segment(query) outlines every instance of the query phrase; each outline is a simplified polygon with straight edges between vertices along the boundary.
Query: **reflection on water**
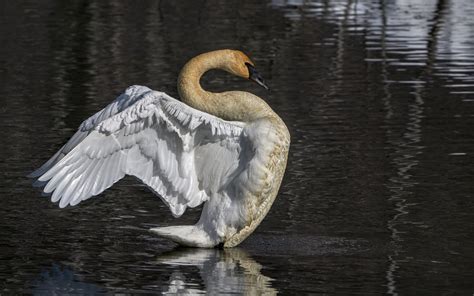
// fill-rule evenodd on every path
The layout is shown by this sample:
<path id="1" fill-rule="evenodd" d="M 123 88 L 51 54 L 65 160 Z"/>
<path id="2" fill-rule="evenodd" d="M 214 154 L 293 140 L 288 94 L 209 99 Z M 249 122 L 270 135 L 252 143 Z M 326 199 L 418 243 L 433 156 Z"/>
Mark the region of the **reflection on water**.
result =
<path id="1" fill-rule="evenodd" d="M 430 22 L 431 28 L 427 33 L 427 38 L 428 42 L 426 48 L 427 52 L 422 71 L 416 81 L 413 85 L 414 89 L 412 93 L 414 97 L 413 102 L 409 105 L 408 114 L 408 119 L 406 125 L 405 132 L 401 140 L 394 139 L 388 140 L 396 147 L 394 155 L 396 155 L 393 161 L 398 174 L 390 179 L 391 184 L 387 186 L 392 193 L 389 200 L 393 202 L 395 207 L 396 213 L 391 220 L 388 221 L 387 226 L 392 234 L 392 242 L 394 246 L 393 254 L 389 255 L 390 264 L 387 270 L 387 293 L 391 295 L 398 295 L 397 286 L 397 270 L 403 262 L 410 261 L 410 257 L 403 254 L 403 231 L 399 229 L 399 225 L 405 226 L 410 225 L 414 227 L 426 228 L 428 226 L 421 221 L 410 221 L 405 218 L 409 213 L 410 201 L 410 196 L 414 194 L 409 190 L 418 183 L 412 180 L 411 170 L 417 166 L 419 162 L 418 157 L 424 147 L 419 145 L 421 138 L 424 99 L 425 94 L 423 81 L 428 79 L 432 72 L 438 41 L 438 33 L 443 20 L 446 8 L 446 2 L 443 0 L 439 0 Z M 386 31 L 387 23 L 385 18 L 383 25 Z M 386 6 L 382 6 L 383 14 L 385 15 Z M 387 130 L 387 138 L 390 139 L 390 132 Z M 382 50 L 386 51 L 386 47 Z"/>
<path id="2" fill-rule="evenodd" d="M 159 281 L 154 284 L 150 284 L 146 287 L 149 291 L 160 292 L 166 295 L 193 295 L 200 294 L 217 295 L 228 294 L 251 295 L 276 295 L 277 291 L 271 287 L 271 278 L 264 276 L 261 272 L 262 266 L 255 261 L 243 250 L 238 248 L 230 249 L 185 249 L 179 248 L 161 255 L 150 264 L 150 266 L 170 265 L 173 269 L 166 281 Z M 120 291 L 121 287 L 110 287 L 106 290 L 107 284 L 102 287 L 97 284 L 84 282 L 69 267 L 61 267 L 55 264 L 53 267 L 42 271 L 38 279 L 33 282 L 32 295 L 92 295 Z M 198 268 L 201 281 L 197 281 L 193 267 Z"/>
<path id="3" fill-rule="evenodd" d="M 205 288 L 202 290 L 189 283 L 184 274 L 178 271 L 174 272 L 170 277 L 168 289 L 163 294 L 197 294 L 204 293 L 212 295 L 225 294 L 264 295 L 276 295 L 277 291 L 271 287 L 271 281 L 272 279 L 261 274 L 261 270 L 262 266 L 255 261 L 243 250 L 238 248 L 221 250 L 217 249 L 185 249 L 165 254 L 159 257 L 158 262 L 176 267 L 191 266 L 197 267 L 204 284 Z"/>
<path id="4" fill-rule="evenodd" d="M 339 27 L 336 34 L 320 42 L 324 44 L 336 43 L 338 49 L 335 55 L 339 58 L 342 39 L 346 35 L 340 33 L 346 31 L 353 35 L 361 35 L 372 57 L 365 58 L 366 62 L 386 63 L 390 66 L 410 67 L 425 66 L 428 62 L 436 71 L 433 75 L 451 79 L 443 87 L 449 88 L 449 94 L 472 94 L 474 67 L 473 57 L 474 45 L 472 41 L 474 37 L 473 22 L 468 15 L 474 12 L 474 6 L 470 0 L 451 1 L 447 0 L 432 0 L 426 1 L 408 0 L 386 1 L 361 1 L 345 0 L 329 1 L 273 0 L 271 5 L 284 11 L 286 17 L 298 22 L 303 22 L 302 18 L 320 18 Z M 401 80 L 397 77 L 393 80 L 402 83 L 426 83 L 424 79 L 407 81 Z M 390 55 L 379 58 L 372 55 L 381 51 Z M 432 43 L 439 43 L 438 47 Z"/>
<path id="5" fill-rule="evenodd" d="M 77 1 L 69 2 L 4 1 L 0 14 L 0 156 L 0 294 L 43 293 L 54 288 L 130 294 L 164 292 L 236 291 L 241 293 L 326 294 L 432 294 L 447 293 L 472 294 L 474 270 L 474 210 L 473 188 L 474 164 L 474 41 L 474 3 L 469 0 L 367 0 L 309 0 L 229 1 L 224 5 L 217 1 Z M 210 73 L 202 80 L 205 87 L 216 91 L 242 89 L 263 97 L 284 119 L 293 135 L 288 168 L 280 193 L 265 221 L 239 250 L 173 250 L 176 246 L 146 231 L 150 227 L 195 223 L 201 209 L 193 209 L 176 221 L 162 203 L 134 180 L 125 179 L 100 196 L 75 207 L 61 210 L 39 195 L 24 176 L 38 166 L 70 136 L 83 119 L 99 110 L 128 85 L 141 84 L 176 96 L 176 77 L 185 61 L 200 52 L 227 47 L 248 50 L 271 87 L 270 93 L 224 73 Z"/>

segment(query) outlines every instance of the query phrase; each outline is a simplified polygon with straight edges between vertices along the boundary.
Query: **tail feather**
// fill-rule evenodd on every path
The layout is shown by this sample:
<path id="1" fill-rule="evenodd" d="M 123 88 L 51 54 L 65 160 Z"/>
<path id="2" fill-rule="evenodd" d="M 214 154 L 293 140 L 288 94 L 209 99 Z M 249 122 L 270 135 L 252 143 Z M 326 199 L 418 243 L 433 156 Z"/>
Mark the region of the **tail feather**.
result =
<path id="1" fill-rule="evenodd" d="M 187 226 L 178 226 L 160 227 L 149 229 L 160 236 L 170 240 L 184 246 L 191 247 L 196 247 L 211 248 L 218 245 L 218 241 L 212 239 L 205 231 L 200 228 L 193 225 Z"/>

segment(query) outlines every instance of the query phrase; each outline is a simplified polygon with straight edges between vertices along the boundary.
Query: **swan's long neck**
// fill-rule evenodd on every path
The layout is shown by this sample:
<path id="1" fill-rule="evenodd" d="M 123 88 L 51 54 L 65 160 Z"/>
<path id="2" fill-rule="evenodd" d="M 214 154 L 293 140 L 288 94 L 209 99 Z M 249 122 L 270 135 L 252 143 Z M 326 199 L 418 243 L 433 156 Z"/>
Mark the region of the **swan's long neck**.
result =
<path id="1" fill-rule="evenodd" d="M 183 102 L 194 108 L 214 115 L 227 120 L 243 121 L 247 122 L 265 117 L 272 117 L 276 115 L 270 107 L 262 100 L 256 96 L 246 92 L 237 91 L 233 91 L 221 93 L 215 93 L 204 90 L 201 86 L 200 79 L 204 73 L 212 69 L 220 69 L 228 72 L 232 72 L 229 65 L 233 62 L 234 57 L 231 51 L 227 50 L 221 50 L 199 55 L 188 62 L 183 68 L 178 79 L 178 91 Z"/>

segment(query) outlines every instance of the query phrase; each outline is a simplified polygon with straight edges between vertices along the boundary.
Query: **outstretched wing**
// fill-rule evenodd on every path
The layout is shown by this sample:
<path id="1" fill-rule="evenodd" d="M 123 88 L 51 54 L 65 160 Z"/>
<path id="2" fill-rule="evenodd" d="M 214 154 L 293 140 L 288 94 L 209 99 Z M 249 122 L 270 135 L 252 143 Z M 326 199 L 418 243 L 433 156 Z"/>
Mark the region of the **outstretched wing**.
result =
<path id="1" fill-rule="evenodd" d="M 174 216 L 181 216 L 187 207 L 195 207 L 208 199 L 212 193 L 229 183 L 234 176 L 246 166 L 251 150 L 243 132 L 243 123 L 225 121 L 209 114 L 194 109 L 161 92 L 154 91 L 142 86 L 132 86 L 105 108 L 82 123 L 75 135 L 49 160 L 40 168 L 31 174 L 44 188 L 44 193 L 51 193 L 53 202 L 60 201 L 59 206 L 75 205 L 82 201 L 100 193 L 128 174 L 138 178 L 162 198 L 170 208 Z"/>

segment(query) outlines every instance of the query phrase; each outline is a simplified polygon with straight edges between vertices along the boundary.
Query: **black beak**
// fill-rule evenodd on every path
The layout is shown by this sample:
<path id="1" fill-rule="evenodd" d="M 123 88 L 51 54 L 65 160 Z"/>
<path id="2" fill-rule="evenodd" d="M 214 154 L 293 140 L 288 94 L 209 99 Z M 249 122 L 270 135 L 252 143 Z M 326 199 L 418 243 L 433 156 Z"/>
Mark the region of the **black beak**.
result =
<path id="1" fill-rule="evenodd" d="M 269 89 L 261 75 L 257 71 L 255 68 L 255 67 L 248 63 L 245 63 L 248 68 L 249 74 L 249 79 L 255 82 L 261 86 L 268 90 Z"/>

